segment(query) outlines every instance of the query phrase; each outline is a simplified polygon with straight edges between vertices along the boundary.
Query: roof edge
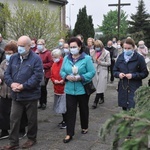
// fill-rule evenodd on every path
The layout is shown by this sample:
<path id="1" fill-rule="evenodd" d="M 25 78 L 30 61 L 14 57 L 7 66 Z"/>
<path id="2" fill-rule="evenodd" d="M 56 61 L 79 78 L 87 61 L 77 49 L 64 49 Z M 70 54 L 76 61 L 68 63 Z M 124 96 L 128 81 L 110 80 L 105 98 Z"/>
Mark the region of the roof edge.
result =
<path id="1" fill-rule="evenodd" d="M 65 5 L 69 2 L 66 0 L 49 0 L 50 2 L 57 3 L 58 5 L 58 3 L 62 5 Z"/>

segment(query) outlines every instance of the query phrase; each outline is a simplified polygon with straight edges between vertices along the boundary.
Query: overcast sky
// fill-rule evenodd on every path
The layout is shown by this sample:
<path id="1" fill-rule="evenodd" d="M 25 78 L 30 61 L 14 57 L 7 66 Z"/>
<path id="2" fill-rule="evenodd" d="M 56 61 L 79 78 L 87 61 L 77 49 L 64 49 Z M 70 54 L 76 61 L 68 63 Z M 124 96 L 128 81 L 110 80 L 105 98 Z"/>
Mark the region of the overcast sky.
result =
<path id="1" fill-rule="evenodd" d="M 105 13 L 106 15 L 108 11 L 117 9 L 117 7 L 113 6 L 108 6 L 108 4 L 117 4 L 118 2 L 118 0 L 68 0 L 68 3 L 66 7 L 66 22 L 69 27 L 71 22 L 71 27 L 73 30 L 77 17 L 77 15 L 79 11 L 79 9 L 84 7 L 85 5 L 87 10 L 87 15 L 92 15 L 94 27 L 96 28 L 97 26 L 102 24 L 103 16 Z M 121 3 L 129 3 L 132 5 L 128 6 L 123 6 L 121 9 L 125 11 L 128 15 L 129 16 L 133 13 L 133 14 L 135 13 L 137 9 L 136 8 L 138 5 L 138 0 L 121 0 Z M 144 0 L 144 1 L 146 8 L 147 12 L 150 13 L 150 0 Z M 128 17 L 129 20 L 130 17 Z"/>

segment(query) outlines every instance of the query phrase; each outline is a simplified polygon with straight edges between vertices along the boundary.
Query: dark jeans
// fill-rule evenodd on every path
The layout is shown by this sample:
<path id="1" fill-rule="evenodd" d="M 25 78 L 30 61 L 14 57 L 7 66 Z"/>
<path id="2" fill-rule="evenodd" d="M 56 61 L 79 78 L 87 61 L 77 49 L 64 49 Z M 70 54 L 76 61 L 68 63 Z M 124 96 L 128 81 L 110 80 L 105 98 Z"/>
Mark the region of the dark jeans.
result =
<path id="1" fill-rule="evenodd" d="M 1 97 L 0 100 L 0 129 L 5 130 L 9 130 L 10 128 L 10 113 L 11 109 L 12 99 L 8 98 L 5 98 Z"/>
<path id="2" fill-rule="evenodd" d="M 67 135 L 73 136 L 74 134 L 76 120 L 77 106 L 79 106 L 80 117 L 81 127 L 82 129 L 86 129 L 88 128 L 89 118 L 89 108 L 88 104 L 89 100 L 89 96 L 85 95 L 87 94 L 81 95 L 70 95 L 66 94 L 66 100 L 67 110 L 66 115 L 67 131 Z"/>
<path id="3" fill-rule="evenodd" d="M 10 128 L 10 116 L 12 103 L 12 99 L 10 98 L 5 98 L 1 97 L 0 100 L 0 129 L 5 130 L 9 130 Z M 23 130 L 25 130 L 25 128 L 27 125 L 27 116 L 25 111 L 24 109 L 23 114 L 21 119 L 20 128 L 20 132 Z"/>
<path id="4" fill-rule="evenodd" d="M 11 128 L 10 133 L 9 139 L 10 141 L 10 145 L 19 145 L 19 130 L 21 118 L 24 110 L 25 110 L 26 114 L 27 114 L 28 122 L 28 128 L 27 135 L 28 139 L 34 140 L 34 141 L 36 140 L 37 132 L 37 102 L 38 100 L 27 101 L 19 102 L 13 100 L 12 103 L 10 119 L 10 130 Z"/>
<path id="5" fill-rule="evenodd" d="M 109 66 L 108 67 L 108 75 L 110 71 L 110 81 L 113 82 L 114 80 L 113 70 L 115 63 L 115 61 L 111 61 L 111 65 Z"/>
<path id="6" fill-rule="evenodd" d="M 45 78 L 45 85 L 42 85 L 41 88 L 41 96 L 39 101 L 40 105 L 45 104 L 46 106 L 47 102 L 47 86 L 49 79 L 50 78 Z"/>

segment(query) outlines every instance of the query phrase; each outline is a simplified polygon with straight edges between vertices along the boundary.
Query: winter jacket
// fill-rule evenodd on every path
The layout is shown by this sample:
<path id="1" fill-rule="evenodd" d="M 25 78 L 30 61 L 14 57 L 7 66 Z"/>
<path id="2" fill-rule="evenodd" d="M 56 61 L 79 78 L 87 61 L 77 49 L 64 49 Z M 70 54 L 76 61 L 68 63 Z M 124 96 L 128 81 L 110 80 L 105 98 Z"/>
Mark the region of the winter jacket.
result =
<path id="1" fill-rule="evenodd" d="M 93 61 L 96 71 L 96 73 L 93 79 L 93 82 L 96 88 L 96 93 L 104 93 L 107 87 L 107 80 L 108 72 L 107 67 L 111 65 L 110 55 L 109 51 L 108 51 L 104 49 L 103 48 L 102 53 L 96 60 L 96 52 L 94 53 L 92 59 L 93 57 Z M 100 63 L 100 64 L 98 63 L 99 61 Z"/>
<path id="2" fill-rule="evenodd" d="M 0 50 L 0 64 L 5 58 L 5 52 L 1 47 Z"/>
<path id="3" fill-rule="evenodd" d="M 145 45 L 144 48 L 142 48 L 138 47 L 138 53 L 141 54 L 145 59 L 148 54 L 148 49 Z"/>
<path id="4" fill-rule="evenodd" d="M 69 55 L 64 57 L 64 59 L 60 73 L 63 79 L 67 81 L 66 82 L 65 85 L 65 92 L 66 94 L 75 95 L 80 95 L 85 94 L 85 90 L 84 89 L 83 84 L 87 83 L 91 81 L 95 74 L 95 70 L 93 65 L 91 57 L 83 52 L 76 62 L 73 62 L 72 56 L 70 53 Z M 66 75 L 72 75 L 72 67 L 75 66 L 78 68 L 78 74 L 81 76 L 82 80 L 82 81 L 71 82 L 71 81 L 66 80 Z"/>
<path id="5" fill-rule="evenodd" d="M 110 52 L 111 63 L 113 61 L 115 61 L 115 59 L 117 56 L 118 55 L 117 50 L 116 48 L 112 46 L 113 47 L 106 47 L 104 48 Z"/>
<path id="6" fill-rule="evenodd" d="M 54 88 L 54 93 L 57 94 L 63 94 L 64 92 L 64 88 L 65 84 L 64 83 L 62 84 L 55 84 L 54 81 L 56 80 L 61 81 L 59 80 L 63 80 L 61 76 L 60 75 L 60 70 L 62 65 L 63 59 L 62 57 L 59 62 L 54 62 L 51 69 L 51 81 L 53 82 Z"/>
<path id="7" fill-rule="evenodd" d="M 134 93 L 142 84 L 142 79 L 146 78 L 148 76 L 148 72 L 144 58 L 139 54 L 135 51 L 133 55 L 130 60 L 126 63 L 124 57 L 124 52 L 121 54 L 119 56 L 117 60 L 113 70 L 114 72 L 114 76 L 117 78 L 119 78 L 119 74 L 122 73 L 126 74 L 130 73 L 132 74 L 132 78 L 128 80 L 126 77 L 125 77 L 119 81 L 118 86 L 118 102 L 119 106 L 129 108 L 134 108 L 135 106 L 134 97 Z"/>
<path id="8" fill-rule="evenodd" d="M 50 50 L 45 50 L 44 52 L 40 53 L 39 54 L 40 58 L 41 57 L 43 64 L 45 76 L 45 78 L 50 78 L 51 68 L 51 67 L 53 63 L 53 62 Z"/>
<path id="9" fill-rule="evenodd" d="M 39 99 L 41 95 L 40 82 L 42 81 L 43 73 L 43 67 L 42 62 L 39 56 L 32 51 L 30 49 L 28 56 L 26 56 L 23 60 L 21 57 L 18 53 L 11 56 L 9 63 L 9 64 L 4 75 L 4 79 L 7 85 L 10 87 L 12 83 L 16 82 L 17 83 L 23 84 L 23 90 L 20 92 L 16 92 L 12 91 L 12 99 L 18 101 L 22 101 L 37 100 Z"/>

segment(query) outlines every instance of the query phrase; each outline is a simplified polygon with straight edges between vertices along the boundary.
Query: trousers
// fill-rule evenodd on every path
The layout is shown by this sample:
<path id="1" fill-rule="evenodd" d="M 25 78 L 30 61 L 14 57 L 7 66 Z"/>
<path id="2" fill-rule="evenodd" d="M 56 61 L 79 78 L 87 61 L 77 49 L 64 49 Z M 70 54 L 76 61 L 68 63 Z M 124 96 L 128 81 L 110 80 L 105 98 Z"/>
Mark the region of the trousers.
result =
<path id="1" fill-rule="evenodd" d="M 45 104 L 46 106 L 47 102 L 47 86 L 49 79 L 50 78 L 45 78 L 45 85 L 42 85 L 41 88 L 41 96 L 39 100 L 40 105 L 41 105 Z"/>
<path id="2" fill-rule="evenodd" d="M 30 139 L 34 141 L 36 140 L 37 132 L 37 101 L 39 100 L 25 101 L 21 101 L 23 102 L 14 101 L 13 99 L 12 104 L 10 118 L 10 134 L 9 138 L 10 142 L 10 145 L 19 145 L 19 130 L 21 118 L 24 110 L 25 110 L 26 114 L 27 114 L 28 124 L 28 128 L 27 135 L 28 139 Z"/>
<path id="3" fill-rule="evenodd" d="M 67 109 L 66 116 L 67 132 L 67 135 L 73 136 L 74 135 L 76 119 L 77 107 L 78 105 L 79 107 L 80 120 L 81 124 L 81 129 L 86 129 L 88 128 L 89 118 L 89 108 L 88 104 L 89 100 L 89 96 L 87 94 L 81 95 L 72 95 L 66 94 L 66 105 Z"/>

